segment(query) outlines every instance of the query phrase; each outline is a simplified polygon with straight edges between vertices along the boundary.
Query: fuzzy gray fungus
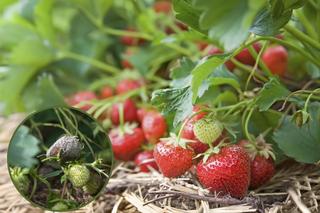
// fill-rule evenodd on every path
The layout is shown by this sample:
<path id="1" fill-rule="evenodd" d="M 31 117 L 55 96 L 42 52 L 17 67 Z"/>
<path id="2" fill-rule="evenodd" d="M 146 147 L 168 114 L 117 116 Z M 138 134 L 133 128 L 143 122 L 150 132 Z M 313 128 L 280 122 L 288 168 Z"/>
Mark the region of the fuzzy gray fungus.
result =
<path id="1" fill-rule="evenodd" d="M 56 157 L 60 152 L 60 157 L 62 161 L 68 161 L 77 160 L 80 156 L 82 148 L 83 150 L 83 145 L 79 140 L 77 136 L 72 136 L 64 135 L 55 142 L 47 151 L 46 156 L 49 157 Z"/>

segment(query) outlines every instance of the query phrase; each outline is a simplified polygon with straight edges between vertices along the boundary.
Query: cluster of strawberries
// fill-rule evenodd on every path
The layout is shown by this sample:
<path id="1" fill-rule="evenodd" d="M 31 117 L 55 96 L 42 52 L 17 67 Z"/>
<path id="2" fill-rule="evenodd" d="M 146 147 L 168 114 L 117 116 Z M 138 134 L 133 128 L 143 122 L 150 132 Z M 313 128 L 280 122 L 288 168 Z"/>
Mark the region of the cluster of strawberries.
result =
<path id="1" fill-rule="evenodd" d="M 193 115 L 182 124 L 181 130 L 178 136 L 172 134 L 167 138 L 163 138 L 168 132 L 166 120 L 157 110 L 137 107 L 134 99 L 127 99 L 122 102 L 117 103 L 112 106 L 105 117 L 111 120 L 113 127 L 109 133 L 115 158 L 122 161 L 134 161 L 141 172 L 147 172 L 158 170 L 165 176 L 171 178 L 179 177 L 187 172 L 194 173 L 201 184 L 212 192 L 222 195 L 230 195 L 237 198 L 241 198 L 245 196 L 249 188 L 254 189 L 264 184 L 273 176 L 275 171 L 274 158 L 270 145 L 265 142 L 261 136 L 254 141 L 247 141 L 243 140 L 236 144 L 229 143 L 226 131 L 221 123 L 217 120 L 208 116 L 202 106 L 194 106 Z M 119 82 L 115 89 L 108 86 L 102 88 L 98 95 L 90 91 L 79 92 L 68 99 L 68 103 L 73 106 L 85 101 L 96 99 L 105 99 L 111 97 L 115 94 L 123 94 L 142 86 L 146 83 L 140 80 L 126 79 Z M 261 59 L 266 67 L 274 74 L 283 76 L 287 70 L 288 54 L 284 47 L 271 45 L 262 54 Z M 124 69 L 133 69 L 133 65 L 127 60 L 133 53 L 135 49 L 129 47 L 143 45 L 146 41 L 140 38 L 135 38 L 128 35 L 121 37 L 122 44 L 128 47 L 125 52 L 121 63 Z M 235 56 L 234 60 L 249 66 L 254 66 L 256 61 L 247 47 Z M 219 48 L 199 42 L 198 46 L 199 50 L 210 56 L 223 53 Z M 171 3 L 166 1 L 155 2 L 154 12 L 167 14 L 171 13 Z M 230 59 L 225 64 L 230 71 L 234 70 L 236 66 Z M 260 43 L 253 43 L 253 50 L 258 54 L 262 47 Z M 91 104 L 81 105 L 82 110 L 87 110 L 91 108 Z M 186 27 L 177 21 L 177 26 L 182 30 Z M 135 32 L 134 28 L 129 28 L 128 32 Z M 166 29 L 166 33 L 170 34 L 170 29 Z"/>
<path id="2" fill-rule="evenodd" d="M 134 161 L 141 172 L 149 172 L 154 170 L 158 170 L 165 176 L 171 178 L 179 177 L 187 172 L 195 173 L 198 179 L 203 186 L 213 192 L 222 195 L 230 195 L 237 198 L 241 198 L 245 196 L 249 188 L 254 189 L 259 187 L 264 184 L 274 175 L 275 169 L 272 151 L 271 153 L 270 145 L 264 142 L 263 138 L 258 138 L 253 142 L 243 140 L 236 144 L 229 144 L 227 134 L 222 124 L 217 120 L 208 117 L 202 106 L 195 106 L 193 110 L 193 115 L 182 124 L 180 136 L 171 135 L 167 138 L 163 138 L 167 133 L 167 126 L 165 118 L 155 109 L 138 108 L 132 99 L 128 99 L 122 102 L 114 104 L 109 110 L 108 115 L 112 122 L 113 126 L 109 133 L 115 158 L 122 161 Z M 115 90 L 118 95 L 140 87 L 142 83 L 136 80 L 126 79 L 119 83 Z M 69 99 L 69 103 L 73 104 L 77 104 L 85 99 L 91 98 L 98 98 L 94 93 L 88 92 L 79 92 Z M 106 98 L 113 94 L 113 89 L 104 87 L 100 92 L 99 98 Z M 86 105 L 80 108 L 87 111 L 91 106 Z"/>
<path id="3" fill-rule="evenodd" d="M 228 143 L 228 138 L 222 124 L 218 121 L 207 117 L 206 113 L 199 111 L 200 107 L 196 106 L 194 109 L 194 116 L 187 119 L 182 127 L 181 138 L 172 137 L 162 140 L 156 144 L 153 154 L 156 162 L 164 176 L 172 178 L 180 176 L 189 171 L 195 174 L 201 184 L 212 192 L 222 195 L 230 195 L 237 198 L 242 198 L 247 194 L 248 188 L 254 189 L 259 187 L 267 182 L 274 175 L 275 169 L 272 151 L 271 153 L 270 145 L 264 142 L 263 138 L 258 138 L 253 142 L 243 140 L 236 144 L 232 144 Z"/>
<path id="4" fill-rule="evenodd" d="M 165 118 L 155 109 L 143 108 L 138 108 L 134 99 L 129 98 L 123 101 L 114 104 L 102 115 L 103 119 L 109 118 L 114 126 L 109 133 L 109 137 L 111 141 L 114 154 L 117 159 L 123 161 L 130 161 L 135 159 L 136 164 L 139 166 L 141 171 L 145 172 L 149 172 L 148 165 L 155 169 L 158 168 L 153 159 L 152 143 L 154 144 L 162 137 L 166 135 L 167 131 L 167 126 Z M 100 91 L 98 95 L 91 91 L 80 91 L 67 98 L 67 103 L 72 106 L 78 106 L 82 111 L 87 111 L 93 106 L 88 103 L 80 105 L 82 104 L 80 103 L 89 102 L 96 99 L 106 99 L 116 95 L 122 95 L 126 93 L 139 88 L 145 84 L 142 80 L 124 79 L 118 83 L 115 89 L 108 86 L 103 87 Z M 140 163 L 143 161 L 150 161 L 147 163 Z M 146 141 L 148 141 L 148 146 L 146 142 Z"/>
<path id="5" fill-rule="evenodd" d="M 287 70 L 288 62 L 288 52 L 283 46 L 279 45 L 272 45 L 267 48 L 262 54 L 261 59 L 265 66 L 269 69 L 272 74 L 280 76 L 284 76 Z M 246 48 L 236 55 L 235 55 L 234 59 L 245 65 L 254 66 L 256 62 L 249 49 Z M 201 50 L 208 48 L 208 54 L 213 55 L 222 54 L 223 52 L 222 50 L 216 47 L 209 46 L 205 43 L 199 43 L 197 47 Z M 225 64 L 229 71 L 233 71 L 236 66 L 230 59 Z M 258 55 L 262 48 L 260 43 L 255 43 L 252 45 L 254 50 Z M 278 38 L 281 39 L 281 35 L 279 35 Z"/>

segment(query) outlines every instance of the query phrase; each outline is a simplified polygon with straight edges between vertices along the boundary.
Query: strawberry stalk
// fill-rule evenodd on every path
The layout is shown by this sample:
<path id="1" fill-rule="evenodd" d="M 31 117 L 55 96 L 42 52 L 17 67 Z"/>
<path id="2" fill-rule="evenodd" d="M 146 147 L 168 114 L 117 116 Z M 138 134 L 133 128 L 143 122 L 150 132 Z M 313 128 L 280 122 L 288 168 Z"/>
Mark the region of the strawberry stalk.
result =
<path id="1" fill-rule="evenodd" d="M 120 128 L 120 132 L 123 136 L 125 134 L 124 121 L 124 108 L 123 103 L 119 103 L 119 112 Z"/>
<path id="2" fill-rule="evenodd" d="M 261 49 L 258 54 L 256 53 L 255 49 L 251 46 L 248 47 L 248 49 L 251 54 L 256 61 L 256 65 L 257 63 L 265 73 L 269 77 L 273 75 L 269 69 L 261 59 L 260 61 L 261 57 L 262 53 L 263 53 L 269 44 L 271 42 L 267 41 L 263 41 L 263 44 Z"/>
<path id="3" fill-rule="evenodd" d="M 269 42 L 267 41 L 265 41 L 262 48 L 260 50 L 258 54 L 256 53 L 255 49 L 251 46 L 248 47 L 248 49 L 250 53 L 253 57 L 255 59 L 255 63 L 250 74 L 248 78 L 245 86 L 245 90 L 247 90 L 248 87 L 251 79 L 256 71 L 258 67 L 258 64 L 261 67 L 265 74 L 269 77 L 273 76 L 273 74 L 271 72 L 261 59 L 262 54 L 266 48 Z"/>
<path id="4" fill-rule="evenodd" d="M 245 121 L 243 127 L 245 134 L 249 141 L 252 142 L 254 141 L 254 138 L 252 136 L 249 132 L 248 128 L 250 119 L 255 109 L 254 107 L 250 107 L 249 112 L 247 108 L 244 114 Z"/>

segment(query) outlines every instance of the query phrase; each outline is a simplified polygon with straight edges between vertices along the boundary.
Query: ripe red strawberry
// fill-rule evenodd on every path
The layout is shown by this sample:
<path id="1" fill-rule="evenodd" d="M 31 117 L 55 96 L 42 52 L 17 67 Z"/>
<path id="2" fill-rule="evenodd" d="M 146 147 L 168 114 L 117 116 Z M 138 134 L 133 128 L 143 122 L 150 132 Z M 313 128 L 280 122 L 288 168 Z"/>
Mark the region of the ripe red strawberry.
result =
<path id="1" fill-rule="evenodd" d="M 141 125 L 144 132 L 146 138 L 150 143 L 154 143 L 158 142 L 159 138 L 163 137 L 166 134 L 167 128 L 166 120 L 165 119 L 159 112 L 155 111 L 148 111 L 144 116 L 142 120 L 142 124 Z"/>
<path id="2" fill-rule="evenodd" d="M 244 64 L 253 66 L 255 64 L 255 60 L 254 57 L 253 57 L 248 49 L 249 48 L 244 48 L 246 49 L 243 49 L 240 53 L 235 56 L 235 58 L 239 61 Z M 261 45 L 259 43 L 255 43 L 254 42 L 253 47 L 258 54 L 261 49 Z"/>
<path id="3" fill-rule="evenodd" d="M 131 99 L 127 99 L 122 103 L 114 104 L 112 107 L 111 112 L 111 120 L 114 125 L 118 125 L 120 122 L 120 114 L 119 110 L 120 104 L 124 105 L 123 106 L 123 111 L 124 121 L 127 122 L 133 122 L 138 121 L 137 114 L 137 109 L 135 104 Z"/>
<path id="4" fill-rule="evenodd" d="M 135 158 L 135 163 L 138 167 L 139 166 L 141 172 L 148 172 L 150 171 L 149 167 L 151 167 L 157 170 L 158 170 L 158 167 L 153 156 L 153 151 L 145 151 L 138 153 Z"/>
<path id="5" fill-rule="evenodd" d="M 159 2 L 155 2 L 153 6 L 154 11 L 158 13 L 163 13 L 168 14 L 172 12 L 172 6 L 170 2 L 168 1 L 157 1 Z"/>
<path id="6" fill-rule="evenodd" d="M 121 40 L 122 44 L 129 46 L 134 46 L 143 44 L 146 41 L 143 39 L 137 38 L 127 35 L 123 36 L 122 35 Z M 136 30 L 132 28 L 128 28 L 127 31 L 130 32 L 136 32 Z"/>
<path id="7" fill-rule="evenodd" d="M 100 93 L 99 98 L 101 99 L 105 99 L 113 96 L 113 88 L 108 86 L 104 86 L 100 91 Z"/>
<path id="8" fill-rule="evenodd" d="M 137 114 L 138 120 L 141 124 L 142 122 L 144 117 L 148 112 L 148 110 L 144 108 L 140 108 L 137 110 Z"/>
<path id="9" fill-rule="evenodd" d="M 168 142 L 162 141 L 158 143 L 157 143 L 154 149 L 154 150 L 153 154 L 157 164 L 161 172 L 164 176 L 172 178 L 180 176 L 184 174 L 192 165 L 193 151 L 188 149 L 182 148 L 181 146 Z"/>
<path id="10" fill-rule="evenodd" d="M 133 90 L 136 89 L 140 88 L 142 85 L 141 81 L 132 79 L 125 79 L 121 81 L 117 84 L 116 90 L 117 94 L 122 94 Z"/>
<path id="11" fill-rule="evenodd" d="M 273 46 L 275 47 L 270 47 L 263 53 L 262 58 L 262 59 L 265 64 L 270 70 L 272 73 L 281 76 L 283 76 L 287 69 L 288 63 L 288 54 L 286 49 L 282 46 Z"/>
<path id="12" fill-rule="evenodd" d="M 273 159 L 271 157 L 267 158 L 263 157 L 265 156 L 256 155 L 254 159 L 251 163 L 251 178 L 250 187 L 251 189 L 255 189 L 263 185 L 269 181 L 273 176 L 275 172 L 275 167 Z"/>
<path id="13" fill-rule="evenodd" d="M 223 53 L 223 51 L 218 48 L 214 47 L 212 48 L 208 51 L 209 56 L 210 55 L 214 55 Z M 235 67 L 235 65 L 229 60 L 225 62 L 225 65 L 229 71 L 232 71 Z"/>
<path id="14" fill-rule="evenodd" d="M 236 198 L 243 198 L 246 194 L 249 186 L 250 180 L 250 160 L 249 156 L 245 150 L 241 146 L 237 145 L 230 145 L 222 148 L 218 154 L 213 154 L 208 158 L 206 162 L 200 161 L 197 166 L 197 172 L 196 172 L 198 179 L 203 186 L 211 191 L 216 193 L 220 195 L 229 195 Z"/>
<path id="15" fill-rule="evenodd" d="M 128 161 L 133 160 L 136 154 L 140 151 L 141 147 L 145 140 L 144 134 L 141 128 L 134 128 L 130 130 L 132 131 L 127 131 L 123 133 L 119 130 L 121 129 L 115 128 L 117 129 L 112 129 L 109 134 L 110 139 L 111 141 L 113 152 L 115 156 L 116 159 L 124 161 Z"/>
<path id="16" fill-rule="evenodd" d="M 273 160 L 272 157 L 270 144 L 267 144 L 263 141 L 259 140 L 259 137 L 255 144 L 252 144 L 245 140 L 241 140 L 238 144 L 246 149 L 246 150 L 251 158 L 251 174 L 250 189 L 254 189 L 258 188 L 268 182 L 273 176 L 275 172 L 275 165 Z"/>
<path id="17" fill-rule="evenodd" d="M 134 68 L 132 64 L 131 64 L 129 60 L 125 59 L 124 58 L 121 62 L 121 66 L 125 69 L 133 69 Z"/>
<path id="18" fill-rule="evenodd" d="M 88 91 L 81 91 L 74 94 L 70 97 L 66 99 L 66 102 L 71 106 L 75 106 L 81 103 L 82 102 L 84 102 L 92 100 L 97 99 L 97 97 L 94 92 Z M 89 110 L 92 106 L 91 104 L 86 104 L 78 108 L 82 109 L 81 110 L 85 111 Z"/>

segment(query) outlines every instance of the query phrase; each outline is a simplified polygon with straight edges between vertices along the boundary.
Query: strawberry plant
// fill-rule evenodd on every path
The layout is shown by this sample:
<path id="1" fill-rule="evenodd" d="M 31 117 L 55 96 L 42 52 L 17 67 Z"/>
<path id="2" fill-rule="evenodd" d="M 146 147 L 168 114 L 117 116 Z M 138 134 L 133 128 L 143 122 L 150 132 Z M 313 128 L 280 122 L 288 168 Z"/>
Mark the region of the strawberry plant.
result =
<path id="1" fill-rule="evenodd" d="M 8 163 L 10 175 L 15 186 L 24 197 L 33 203 L 47 209 L 56 210 L 69 210 L 78 208 L 92 201 L 96 195 L 100 192 L 108 179 L 112 164 L 113 157 L 111 150 L 111 145 L 107 139 L 105 134 L 101 127 L 89 116 L 75 109 L 59 108 L 55 108 L 38 112 L 33 114 L 23 121 L 13 136 L 12 141 L 9 146 L 8 157 Z M 100 152 L 107 153 L 101 156 Z"/>
<path id="2" fill-rule="evenodd" d="M 17 2 L 0 4 L 0 10 L 3 16 L 0 26 L 1 43 L 0 48 L 0 106 L 1 113 L 27 112 L 52 106 L 73 106 L 85 111 L 99 121 L 110 138 L 116 159 L 129 171 L 157 174 L 157 167 L 160 173 L 174 182 L 176 178 L 192 177 L 190 182 L 212 194 L 235 197 L 230 203 L 237 203 L 249 193 L 251 189 L 260 190 L 270 181 L 281 166 L 288 162 L 316 165 L 320 162 L 320 88 L 320 17 L 320 0 L 314 0 L 231 0 L 227 2 L 220 0 L 183 0 L 161 1 L 152 0 L 130 1 L 95 0 L 87 1 L 38 0 L 25 3 Z M 35 163 L 32 158 L 24 163 L 30 165 Z M 30 153 L 37 153 L 37 149 L 30 148 Z M 35 145 L 38 141 L 28 137 Z"/>

